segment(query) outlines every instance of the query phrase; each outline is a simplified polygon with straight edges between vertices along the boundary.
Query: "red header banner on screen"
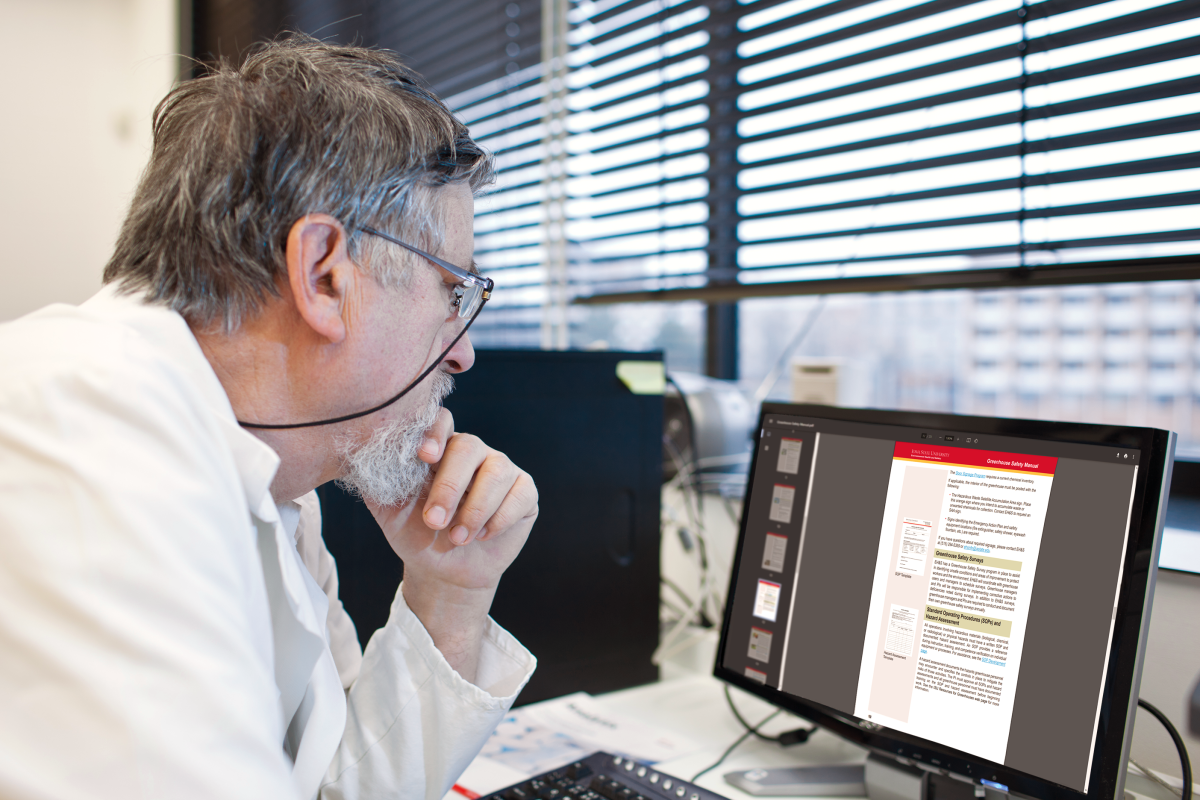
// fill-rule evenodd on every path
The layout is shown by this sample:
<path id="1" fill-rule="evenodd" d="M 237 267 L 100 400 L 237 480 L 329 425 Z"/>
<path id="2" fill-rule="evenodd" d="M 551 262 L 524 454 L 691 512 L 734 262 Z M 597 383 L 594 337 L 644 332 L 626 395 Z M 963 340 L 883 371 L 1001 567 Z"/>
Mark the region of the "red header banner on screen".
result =
<path id="1" fill-rule="evenodd" d="M 943 446 L 896 442 L 893 459 L 951 466 L 1045 475 L 1054 475 L 1057 463 L 1057 457 L 1031 455 Z"/>

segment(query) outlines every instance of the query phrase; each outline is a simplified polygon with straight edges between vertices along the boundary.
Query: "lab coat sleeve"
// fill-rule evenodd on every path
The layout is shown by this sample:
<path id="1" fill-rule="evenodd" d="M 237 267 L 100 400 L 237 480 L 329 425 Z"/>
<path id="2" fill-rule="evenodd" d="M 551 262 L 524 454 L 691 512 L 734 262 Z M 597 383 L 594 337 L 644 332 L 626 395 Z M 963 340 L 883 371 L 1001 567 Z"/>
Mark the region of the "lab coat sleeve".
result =
<path id="1" fill-rule="evenodd" d="M 489 618 L 476 685 L 464 680 L 447 662 L 398 589 L 387 624 L 373 635 L 364 654 L 361 670 L 349 693 L 347 723 L 343 739 L 320 794 L 327 800 L 354 800 L 383 797 L 405 800 L 440 800 L 483 746 L 533 672 L 537 660 L 514 638 Z"/>
<path id="2" fill-rule="evenodd" d="M 287 798 L 295 795 L 285 754 L 269 646 L 269 619 L 253 616 L 265 603 L 254 533 L 237 473 L 210 416 L 187 392 L 188 381 L 173 364 L 139 345 L 137 338 L 76 326 L 43 325 L 35 320 L 1 334 L 0 437 L 0 611 L 0 796 L 7 798 Z M 19 352 L 13 340 L 18 334 L 26 342 L 68 337 L 62 347 L 42 346 L 36 358 Z"/>

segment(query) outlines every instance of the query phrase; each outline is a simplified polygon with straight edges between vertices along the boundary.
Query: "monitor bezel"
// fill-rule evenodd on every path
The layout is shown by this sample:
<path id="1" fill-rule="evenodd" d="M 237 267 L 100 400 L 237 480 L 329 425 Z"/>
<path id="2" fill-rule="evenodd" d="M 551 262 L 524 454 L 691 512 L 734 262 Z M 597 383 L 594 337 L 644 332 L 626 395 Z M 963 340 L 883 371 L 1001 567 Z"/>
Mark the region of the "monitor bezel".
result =
<path id="1" fill-rule="evenodd" d="M 802 717 L 872 752 L 930 770 L 968 778 L 977 783 L 984 779 L 1008 787 L 1008 792 L 1046 800 L 1099 800 L 1113 797 L 1122 789 L 1137 700 L 1131 689 L 1140 682 L 1166 497 L 1172 463 L 1175 437 L 1168 431 L 1138 427 L 979 417 L 912 411 L 890 411 L 770 402 L 762 404 L 756 429 L 746 492 L 752 487 L 766 415 L 775 414 L 1035 439 L 1058 442 L 1112 446 L 1138 450 L 1140 454 L 1116 615 L 1087 793 L 923 739 L 861 720 L 831 708 L 784 693 L 724 667 L 733 606 L 731 601 L 745 548 L 747 517 L 743 506 L 714 669 L 714 676 Z"/>

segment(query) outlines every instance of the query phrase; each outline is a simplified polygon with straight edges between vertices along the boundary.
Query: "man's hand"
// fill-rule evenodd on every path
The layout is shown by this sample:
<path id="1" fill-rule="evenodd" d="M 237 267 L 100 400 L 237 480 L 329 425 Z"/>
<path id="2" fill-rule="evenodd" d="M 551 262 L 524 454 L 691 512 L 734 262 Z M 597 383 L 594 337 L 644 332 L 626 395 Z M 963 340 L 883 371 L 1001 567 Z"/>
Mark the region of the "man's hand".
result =
<path id="1" fill-rule="evenodd" d="M 501 453 L 488 447 L 476 436 L 454 433 L 452 415 L 443 408 L 419 456 L 433 467 L 434 477 L 426 499 L 408 506 L 384 507 L 368 504 L 392 547 L 404 562 L 404 598 L 449 662 L 468 681 L 474 680 L 485 621 L 500 578 L 522 547 L 538 514 L 538 494 L 532 479 Z"/>

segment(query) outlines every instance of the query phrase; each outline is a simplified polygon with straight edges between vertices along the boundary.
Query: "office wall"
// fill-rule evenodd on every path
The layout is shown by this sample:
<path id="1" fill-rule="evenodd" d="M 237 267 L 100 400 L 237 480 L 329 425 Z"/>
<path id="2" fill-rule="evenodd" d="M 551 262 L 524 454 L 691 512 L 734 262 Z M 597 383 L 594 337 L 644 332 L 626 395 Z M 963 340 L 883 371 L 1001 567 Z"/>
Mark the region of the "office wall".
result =
<path id="1" fill-rule="evenodd" d="M 80 302 L 95 292 L 137 180 L 149 154 L 151 114 L 156 103 L 170 87 L 178 68 L 177 2 L 167 0 L 0 0 L 0 26 L 6 37 L 0 52 L 0 107 L 5 109 L 6 124 L 0 127 L 0 239 L 4 244 L 0 262 L 6 291 L 0 293 L 0 320 L 11 319 L 54 301 Z"/>

